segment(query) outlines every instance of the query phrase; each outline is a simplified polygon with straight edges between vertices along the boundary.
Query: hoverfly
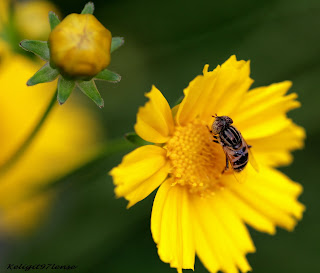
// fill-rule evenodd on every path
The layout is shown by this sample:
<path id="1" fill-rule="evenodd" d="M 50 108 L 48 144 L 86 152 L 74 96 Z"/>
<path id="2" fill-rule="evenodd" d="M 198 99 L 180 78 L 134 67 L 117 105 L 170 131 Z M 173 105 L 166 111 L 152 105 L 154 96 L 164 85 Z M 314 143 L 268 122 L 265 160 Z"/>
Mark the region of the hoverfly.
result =
<path id="1" fill-rule="evenodd" d="M 226 116 L 217 116 L 217 114 L 212 117 L 216 117 L 212 125 L 212 130 L 209 131 L 213 134 L 213 141 L 221 145 L 226 156 L 226 166 L 223 173 L 229 169 L 229 163 L 233 170 L 237 173 L 241 172 L 246 166 L 249 161 L 249 155 L 250 157 L 250 162 L 256 171 L 258 171 L 258 168 L 250 150 L 252 146 L 247 144 L 240 132 L 235 127 L 231 125 L 233 121 L 230 117 Z"/>

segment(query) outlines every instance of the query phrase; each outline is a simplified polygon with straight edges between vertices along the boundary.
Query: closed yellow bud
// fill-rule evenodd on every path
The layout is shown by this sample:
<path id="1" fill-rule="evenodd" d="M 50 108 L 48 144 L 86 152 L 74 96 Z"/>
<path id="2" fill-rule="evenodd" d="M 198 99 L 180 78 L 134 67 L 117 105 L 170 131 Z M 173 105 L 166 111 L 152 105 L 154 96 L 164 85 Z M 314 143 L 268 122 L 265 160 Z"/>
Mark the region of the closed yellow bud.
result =
<path id="1" fill-rule="evenodd" d="M 110 52 L 112 37 L 110 31 L 103 26 L 92 14 L 70 14 L 60 23 L 54 28 L 49 37 L 50 59 L 51 65 L 59 69 L 62 74 L 70 78 L 81 79 L 90 79 L 108 66 L 110 62 Z"/>

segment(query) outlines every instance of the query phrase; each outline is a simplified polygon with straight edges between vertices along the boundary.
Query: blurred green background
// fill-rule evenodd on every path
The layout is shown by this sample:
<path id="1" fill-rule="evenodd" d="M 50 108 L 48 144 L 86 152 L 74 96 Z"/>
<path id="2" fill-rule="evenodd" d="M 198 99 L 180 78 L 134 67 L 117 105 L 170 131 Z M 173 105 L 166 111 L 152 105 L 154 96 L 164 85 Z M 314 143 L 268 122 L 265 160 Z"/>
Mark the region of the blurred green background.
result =
<path id="1" fill-rule="evenodd" d="M 113 139 L 133 130 L 137 110 L 146 100 L 144 93 L 149 91 L 152 84 L 161 90 L 170 103 L 174 103 L 181 95 L 182 91 L 195 76 L 201 73 L 204 65 L 208 63 L 213 68 L 234 54 L 240 59 L 251 60 L 252 76 L 255 87 L 285 80 L 293 81 L 293 91 L 298 93 L 303 107 L 288 114 L 308 131 L 305 150 L 295 152 L 295 161 L 291 166 L 281 169 L 290 177 L 304 186 L 304 192 L 300 199 L 307 207 L 303 220 L 292 233 L 278 229 L 276 237 L 250 230 L 258 252 L 247 256 L 254 272 L 265 273 L 295 272 L 313 273 L 320 272 L 320 220 L 319 216 L 320 200 L 319 166 L 320 110 L 319 104 L 320 98 L 319 84 L 320 74 L 320 0 L 283 0 L 255 1 L 251 0 L 207 1 L 142 1 L 94 1 L 96 7 L 95 16 L 116 36 L 125 37 L 125 45 L 114 53 L 110 69 L 122 75 L 122 81 L 118 84 L 98 83 L 105 102 L 105 108 L 101 111 L 88 100 L 88 105 L 100 116 L 107 139 Z M 111 272 L 154 273 L 177 272 L 158 259 L 157 250 L 150 233 L 150 216 L 154 194 L 126 211 L 126 200 L 114 198 L 112 181 L 107 172 L 121 161 L 123 153 L 98 161 L 96 165 L 65 178 L 59 187 L 59 191 L 51 210 L 36 231 L 27 238 L 11 239 L 2 238 L 1 263 L 4 270 L 4 264 L 13 263 L 41 264 L 46 263 L 77 265 L 78 269 L 72 272 L 90 273 Z M 56 0 L 54 2 L 64 15 L 74 12 L 80 12 L 86 1 Z M 198 259 L 195 268 L 196 273 L 207 272 Z"/>

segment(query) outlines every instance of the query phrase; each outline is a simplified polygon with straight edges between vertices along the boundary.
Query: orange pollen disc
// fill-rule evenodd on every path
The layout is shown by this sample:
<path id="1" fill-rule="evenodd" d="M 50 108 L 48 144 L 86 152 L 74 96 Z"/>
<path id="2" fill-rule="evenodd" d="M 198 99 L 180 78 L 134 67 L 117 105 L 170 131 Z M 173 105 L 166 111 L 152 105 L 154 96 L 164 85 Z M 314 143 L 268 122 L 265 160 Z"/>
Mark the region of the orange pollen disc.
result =
<path id="1" fill-rule="evenodd" d="M 198 120 L 196 120 L 183 127 L 176 127 L 173 137 L 168 141 L 166 147 L 168 156 L 171 162 L 173 167 L 170 174 L 174 182 L 173 183 L 189 187 L 190 192 L 200 194 L 201 196 L 212 195 L 223 186 L 219 181 L 222 173 L 225 167 L 225 155 L 220 144 L 214 143 L 212 136 L 205 124 Z"/>

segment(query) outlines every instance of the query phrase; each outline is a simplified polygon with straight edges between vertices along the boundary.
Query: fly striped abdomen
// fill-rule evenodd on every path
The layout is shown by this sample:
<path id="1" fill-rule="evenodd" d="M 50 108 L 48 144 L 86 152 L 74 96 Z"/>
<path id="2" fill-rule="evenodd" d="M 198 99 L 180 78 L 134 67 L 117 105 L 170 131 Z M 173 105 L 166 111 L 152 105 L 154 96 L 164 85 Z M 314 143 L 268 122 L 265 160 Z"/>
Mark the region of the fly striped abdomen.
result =
<path id="1" fill-rule="evenodd" d="M 248 162 L 248 152 L 247 147 L 243 147 L 240 151 L 235 152 L 234 155 L 233 162 L 231 163 L 235 171 L 239 172 L 244 169 Z"/>

